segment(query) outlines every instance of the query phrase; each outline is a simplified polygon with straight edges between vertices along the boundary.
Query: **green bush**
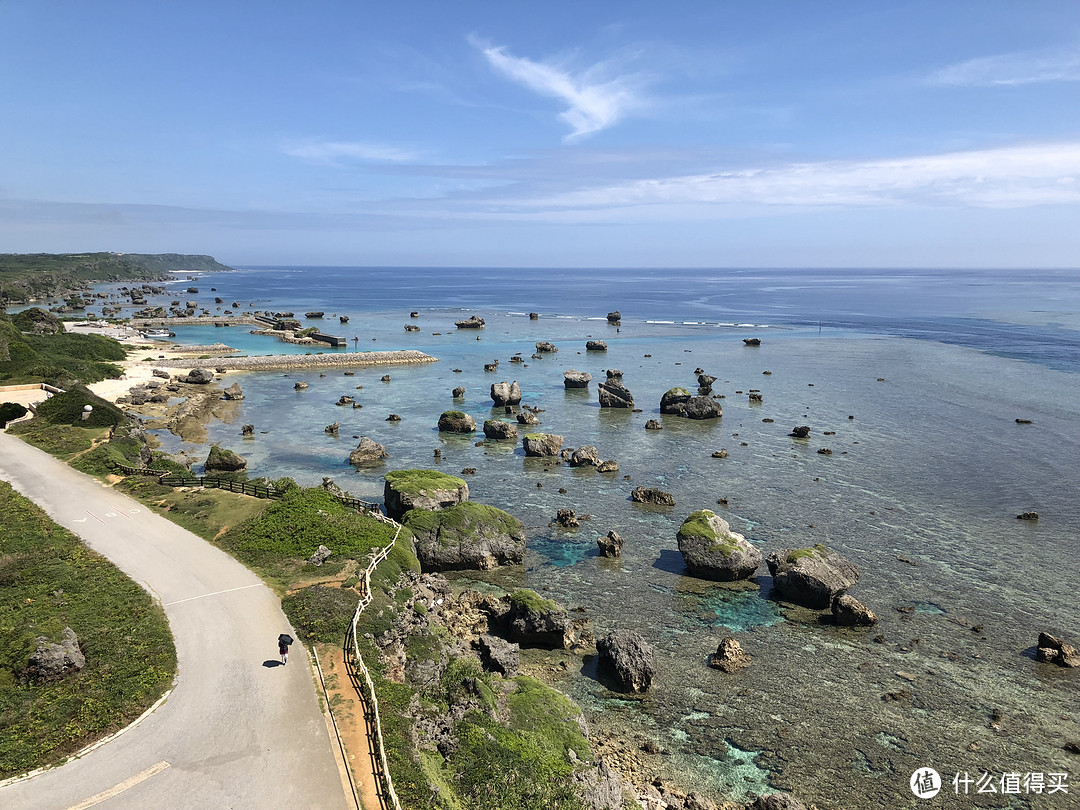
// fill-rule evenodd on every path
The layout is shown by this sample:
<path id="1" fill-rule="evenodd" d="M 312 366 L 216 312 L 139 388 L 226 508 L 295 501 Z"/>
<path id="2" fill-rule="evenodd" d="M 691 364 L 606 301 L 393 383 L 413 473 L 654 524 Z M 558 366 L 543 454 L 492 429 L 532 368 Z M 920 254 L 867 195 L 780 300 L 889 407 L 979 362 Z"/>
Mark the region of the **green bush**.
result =
<path id="1" fill-rule="evenodd" d="M 0 428 L 6 427 L 7 423 L 20 418 L 25 415 L 28 411 L 26 407 L 18 403 L 10 402 L 0 403 Z"/>
<path id="2" fill-rule="evenodd" d="M 316 585 L 285 596 L 282 600 L 282 608 L 292 625 L 303 640 L 339 645 L 344 642 L 360 597 L 353 591 Z"/>
<path id="3" fill-rule="evenodd" d="M 126 421 L 127 417 L 121 409 L 94 394 L 84 387 L 76 386 L 62 394 L 56 394 L 38 405 L 38 418 L 54 425 L 69 425 L 85 427 L 109 427 L 121 421 Z M 82 420 L 85 405 L 90 405 L 93 409 L 87 419 Z"/>

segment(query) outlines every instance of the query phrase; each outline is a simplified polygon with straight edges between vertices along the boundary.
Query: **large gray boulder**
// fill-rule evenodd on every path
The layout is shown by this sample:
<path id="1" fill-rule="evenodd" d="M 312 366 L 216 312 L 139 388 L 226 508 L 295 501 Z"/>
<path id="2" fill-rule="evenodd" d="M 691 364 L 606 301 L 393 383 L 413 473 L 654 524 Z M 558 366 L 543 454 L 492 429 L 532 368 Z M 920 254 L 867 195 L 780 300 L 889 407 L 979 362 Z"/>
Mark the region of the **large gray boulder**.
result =
<path id="1" fill-rule="evenodd" d="M 539 341 L 535 343 L 536 353 L 553 353 L 559 351 L 550 341 Z"/>
<path id="2" fill-rule="evenodd" d="M 29 659 L 25 674 L 28 680 L 33 683 L 58 680 L 78 672 L 85 666 L 86 660 L 81 650 L 78 637 L 70 627 L 64 627 L 59 644 L 52 642 L 45 636 L 35 637 L 35 649 Z"/>
<path id="3" fill-rule="evenodd" d="M 708 396 L 703 395 L 693 396 L 685 388 L 677 387 L 669 390 L 662 397 L 660 403 L 660 412 L 665 414 L 682 416 L 693 419 L 702 419 L 717 418 L 722 416 L 722 408 L 719 402 Z"/>
<path id="4" fill-rule="evenodd" d="M 563 436 L 551 434 L 536 433 L 523 435 L 522 442 L 526 456 L 533 457 L 544 457 L 557 456 L 564 440 Z"/>
<path id="5" fill-rule="evenodd" d="M 718 581 L 731 581 L 745 579 L 753 574 L 762 561 L 762 553 L 741 535 L 731 531 L 728 522 L 709 510 L 700 510 L 689 515 L 678 530 L 677 537 L 678 546 L 689 572 L 695 576 Z"/>
<path id="6" fill-rule="evenodd" d="M 586 343 L 586 351 L 606 351 L 608 347 L 606 341 L 602 340 L 588 340 Z"/>
<path id="7" fill-rule="evenodd" d="M 435 510 L 449 508 L 469 499 L 469 487 L 463 479 L 432 470 L 412 469 L 388 472 L 385 476 L 384 503 L 388 516 L 399 521 L 408 511 L 416 509 Z"/>
<path id="8" fill-rule="evenodd" d="M 586 372 L 581 372 L 574 369 L 564 370 L 564 387 L 567 389 L 572 389 L 587 388 L 592 379 L 592 375 Z"/>
<path id="9" fill-rule="evenodd" d="M 586 466 L 599 467 L 601 461 L 598 455 L 597 447 L 589 446 L 583 446 L 573 451 L 570 461 L 570 466 L 575 467 L 582 467 Z"/>
<path id="10" fill-rule="evenodd" d="M 468 319 L 457 321 L 455 322 L 455 326 L 460 329 L 479 329 L 484 327 L 485 323 L 484 319 L 472 314 Z"/>
<path id="11" fill-rule="evenodd" d="M 784 600 L 811 608 L 821 610 L 830 608 L 834 599 L 856 583 L 859 578 L 859 570 L 854 564 L 838 553 L 819 544 L 813 547 L 800 549 L 782 549 L 772 553 L 767 558 L 767 563 L 774 580 L 774 592 Z"/>
<path id="12" fill-rule="evenodd" d="M 642 693 L 648 690 L 655 673 L 654 650 L 638 632 L 631 630 L 615 630 L 597 641 L 600 666 L 610 670 L 624 689 L 637 693 Z"/>
<path id="13" fill-rule="evenodd" d="M 507 616 L 511 638 L 522 646 L 555 649 L 569 649 L 591 646 L 593 639 L 589 619 L 584 616 L 572 618 L 569 612 L 551 600 L 543 598 L 531 590 L 523 589 L 510 594 L 510 610 Z"/>
<path id="14" fill-rule="evenodd" d="M 208 456 L 204 464 L 204 468 L 207 473 L 216 471 L 229 472 L 235 472 L 245 469 L 247 465 L 247 460 L 234 452 L 214 444 L 210 449 Z"/>
<path id="15" fill-rule="evenodd" d="M 441 415 L 438 421 L 438 428 L 440 432 L 463 433 L 473 433 L 476 429 L 475 419 L 470 415 L 458 410 L 448 410 Z"/>
<path id="16" fill-rule="evenodd" d="M 493 419 L 484 421 L 483 430 L 486 438 L 500 440 L 512 440 L 516 441 L 518 437 L 518 430 L 516 425 L 500 420 Z"/>
<path id="17" fill-rule="evenodd" d="M 618 377 L 610 377 L 598 385 L 599 405 L 604 408 L 633 408 L 634 402 L 632 394 L 621 381 Z"/>
<path id="18" fill-rule="evenodd" d="M 520 564 L 523 558 L 526 542 L 525 526 L 516 518 L 497 508 L 469 501 L 465 501 L 447 508 L 434 511 L 414 509 L 406 513 L 401 522 L 414 534 L 417 556 L 424 572 L 469 569 L 489 570 L 499 566 Z"/>
<path id="19" fill-rule="evenodd" d="M 520 646 L 496 636 L 486 634 L 479 637 L 476 643 L 482 664 L 485 670 L 510 678 L 517 676 L 520 668 Z"/>
<path id="20" fill-rule="evenodd" d="M 350 452 L 349 459 L 350 464 L 358 466 L 377 464 L 390 457 L 386 450 L 386 448 L 368 437 L 364 436 L 354 450 Z"/>
<path id="21" fill-rule="evenodd" d="M 522 397 L 522 391 L 517 381 L 510 383 L 503 381 L 501 382 L 492 384 L 490 390 L 490 396 L 496 406 L 515 405 L 520 404 Z"/>
<path id="22" fill-rule="evenodd" d="M 202 368 L 197 368 L 189 371 L 185 378 L 179 378 L 180 382 L 203 385 L 212 382 L 214 378 L 214 374 L 211 370 Z"/>

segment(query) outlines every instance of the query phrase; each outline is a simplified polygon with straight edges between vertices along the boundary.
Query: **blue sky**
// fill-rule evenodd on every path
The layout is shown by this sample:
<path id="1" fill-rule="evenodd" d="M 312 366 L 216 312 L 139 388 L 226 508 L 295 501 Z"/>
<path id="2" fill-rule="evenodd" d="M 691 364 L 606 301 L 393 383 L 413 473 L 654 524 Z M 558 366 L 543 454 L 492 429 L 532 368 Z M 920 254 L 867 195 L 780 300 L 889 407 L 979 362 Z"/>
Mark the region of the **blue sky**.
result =
<path id="1" fill-rule="evenodd" d="M 1074 2 L 652 2 L 310 2 L 0 0 L 0 252 L 101 250 L 210 253 L 231 264 L 597 266 L 1080 267 L 1080 3 Z"/>

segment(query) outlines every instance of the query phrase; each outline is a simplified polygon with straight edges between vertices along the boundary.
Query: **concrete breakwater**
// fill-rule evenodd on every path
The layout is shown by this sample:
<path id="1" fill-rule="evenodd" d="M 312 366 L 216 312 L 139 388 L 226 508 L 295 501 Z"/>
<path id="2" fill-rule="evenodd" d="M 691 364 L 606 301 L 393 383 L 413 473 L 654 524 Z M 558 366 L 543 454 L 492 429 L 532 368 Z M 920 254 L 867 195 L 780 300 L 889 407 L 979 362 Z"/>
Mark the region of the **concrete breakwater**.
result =
<path id="1" fill-rule="evenodd" d="M 250 357 L 223 357 L 158 360 L 153 362 L 154 367 L 185 368 L 223 368 L 229 370 L 256 371 L 337 367 L 342 368 L 381 365 L 408 365 L 438 362 L 437 358 L 416 350 L 361 352 L 312 355 L 281 355 Z"/>

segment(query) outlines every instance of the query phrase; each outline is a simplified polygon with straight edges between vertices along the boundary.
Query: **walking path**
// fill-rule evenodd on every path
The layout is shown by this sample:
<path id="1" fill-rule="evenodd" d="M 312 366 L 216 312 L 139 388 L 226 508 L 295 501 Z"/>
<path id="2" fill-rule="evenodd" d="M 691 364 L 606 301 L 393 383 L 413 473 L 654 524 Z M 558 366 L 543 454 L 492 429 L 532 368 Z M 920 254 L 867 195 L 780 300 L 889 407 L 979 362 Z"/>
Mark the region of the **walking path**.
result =
<path id="1" fill-rule="evenodd" d="M 71 529 L 162 601 L 176 642 L 179 670 L 176 688 L 165 702 L 138 725 L 81 758 L 27 780 L 0 788 L 0 806 L 7 810 L 60 810 L 98 806 L 110 808 L 227 808 L 261 810 L 298 807 L 342 810 L 348 806 L 303 648 L 295 646 L 287 667 L 277 665 L 276 636 L 291 631 L 277 598 L 253 573 L 213 546 L 120 493 L 106 487 L 14 437 L 0 432 L 0 476 L 42 507 L 58 523 Z"/>

